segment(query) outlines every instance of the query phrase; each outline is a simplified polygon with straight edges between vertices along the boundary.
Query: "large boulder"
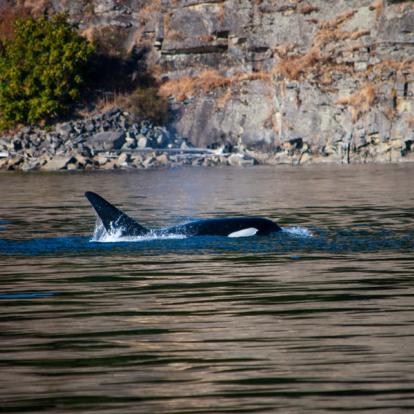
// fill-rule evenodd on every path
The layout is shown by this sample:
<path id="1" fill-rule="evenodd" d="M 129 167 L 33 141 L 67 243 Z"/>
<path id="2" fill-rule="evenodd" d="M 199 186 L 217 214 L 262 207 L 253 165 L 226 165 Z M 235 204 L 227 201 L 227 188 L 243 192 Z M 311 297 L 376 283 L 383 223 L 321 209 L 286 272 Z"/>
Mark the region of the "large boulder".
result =
<path id="1" fill-rule="evenodd" d="M 103 131 L 105 132 L 100 132 L 91 136 L 86 139 L 86 144 L 90 147 L 96 150 L 120 150 L 126 141 L 126 137 L 124 132 L 120 131 Z"/>
<path id="2" fill-rule="evenodd" d="M 70 155 L 57 155 L 47 161 L 41 168 L 42 170 L 49 171 L 55 171 L 64 169 L 72 158 L 72 156 Z"/>

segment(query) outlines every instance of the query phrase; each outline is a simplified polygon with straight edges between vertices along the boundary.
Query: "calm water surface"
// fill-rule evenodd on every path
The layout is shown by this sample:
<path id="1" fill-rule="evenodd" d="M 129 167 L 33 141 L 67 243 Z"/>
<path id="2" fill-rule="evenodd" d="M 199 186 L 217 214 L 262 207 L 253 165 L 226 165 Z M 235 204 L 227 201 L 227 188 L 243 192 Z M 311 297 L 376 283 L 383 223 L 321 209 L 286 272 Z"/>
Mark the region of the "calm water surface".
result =
<path id="1" fill-rule="evenodd" d="M 327 166 L 292 168 L 201 169 L 70 174 L 0 174 L 0 412 L 97 413 L 340 413 L 344 412 L 413 413 L 414 405 L 414 165 L 374 166 Z M 96 191 L 125 210 L 144 225 L 159 227 L 176 224 L 194 217 L 221 217 L 231 215 L 259 215 L 278 221 L 285 230 L 273 236 L 236 239 L 216 237 L 105 243 L 90 242 L 96 218 L 82 193 L 87 190 Z"/>

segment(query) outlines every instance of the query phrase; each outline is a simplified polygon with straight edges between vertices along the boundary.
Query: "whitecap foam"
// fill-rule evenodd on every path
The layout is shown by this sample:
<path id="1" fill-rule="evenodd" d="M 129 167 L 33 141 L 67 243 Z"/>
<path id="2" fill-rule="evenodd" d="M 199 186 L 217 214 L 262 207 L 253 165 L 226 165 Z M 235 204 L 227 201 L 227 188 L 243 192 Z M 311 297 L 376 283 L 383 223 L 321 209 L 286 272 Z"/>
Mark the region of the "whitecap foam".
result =
<path id="1" fill-rule="evenodd" d="M 292 236 L 296 237 L 307 238 L 314 237 L 312 233 L 309 229 L 302 227 L 290 227 L 288 228 L 282 228 L 282 231 L 287 233 Z"/>

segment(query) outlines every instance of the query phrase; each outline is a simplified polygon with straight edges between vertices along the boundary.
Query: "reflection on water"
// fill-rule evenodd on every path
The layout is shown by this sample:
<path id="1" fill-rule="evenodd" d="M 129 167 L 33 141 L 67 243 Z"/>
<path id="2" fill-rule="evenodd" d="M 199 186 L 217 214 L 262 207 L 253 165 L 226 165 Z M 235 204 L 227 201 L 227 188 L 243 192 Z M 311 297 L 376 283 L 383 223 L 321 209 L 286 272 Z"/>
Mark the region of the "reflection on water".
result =
<path id="1" fill-rule="evenodd" d="M 224 169 L 189 169 L 79 174 L 0 174 L 0 284 L 0 412 L 104 413 L 271 413 L 372 412 L 403 413 L 414 412 L 414 194 L 412 190 L 413 165 L 386 166 Z M 157 228 L 194 218 L 243 214 L 264 216 L 279 222 L 285 230 L 270 237 L 235 239 L 205 237 L 170 240 L 148 240 L 132 243 L 91 243 L 95 220 L 93 212 L 83 194 L 87 189 L 101 193 L 143 224 Z"/>

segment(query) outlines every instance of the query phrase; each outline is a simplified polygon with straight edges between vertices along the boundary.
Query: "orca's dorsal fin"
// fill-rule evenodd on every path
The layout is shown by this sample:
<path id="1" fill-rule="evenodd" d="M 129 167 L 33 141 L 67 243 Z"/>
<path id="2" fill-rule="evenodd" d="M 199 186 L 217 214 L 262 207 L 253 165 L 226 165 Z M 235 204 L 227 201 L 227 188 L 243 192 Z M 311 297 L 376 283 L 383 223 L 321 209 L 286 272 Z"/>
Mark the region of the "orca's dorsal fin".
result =
<path id="1" fill-rule="evenodd" d="M 120 232 L 120 236 L 139 236 L 148 233 L 148 230 L 139 224 L 137 222 L 121 211 L 97 194 L 92 192 L 85 192 L 86 197 L 92 205 L 101 221 L 107 232 Z"/>

